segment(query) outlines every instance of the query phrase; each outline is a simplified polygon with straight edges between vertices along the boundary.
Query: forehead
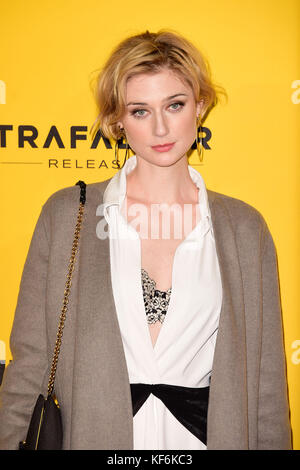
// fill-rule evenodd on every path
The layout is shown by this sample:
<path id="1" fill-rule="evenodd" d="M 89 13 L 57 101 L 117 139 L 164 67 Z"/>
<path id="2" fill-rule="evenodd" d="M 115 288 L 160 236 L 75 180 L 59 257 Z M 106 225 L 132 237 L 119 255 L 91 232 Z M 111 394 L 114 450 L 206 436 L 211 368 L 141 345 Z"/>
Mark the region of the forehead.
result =
<path id="1" fill-rule="evenodd" d="M 144 100 L 148 98 L 157 98 L 155 99 L 163 98 L 168 95 L 176 94 L 182 92 L 188 94 L 192 93 L 191 87 L 185 82 L 183 77 L 169 69 L 162 69 L 161 71 L 153 73 L 145 73 L 137 74 L 129 78 L 126 84 L 125 89 L 126 99 L 130 100 L 138 98 L 143 98 Z"/>

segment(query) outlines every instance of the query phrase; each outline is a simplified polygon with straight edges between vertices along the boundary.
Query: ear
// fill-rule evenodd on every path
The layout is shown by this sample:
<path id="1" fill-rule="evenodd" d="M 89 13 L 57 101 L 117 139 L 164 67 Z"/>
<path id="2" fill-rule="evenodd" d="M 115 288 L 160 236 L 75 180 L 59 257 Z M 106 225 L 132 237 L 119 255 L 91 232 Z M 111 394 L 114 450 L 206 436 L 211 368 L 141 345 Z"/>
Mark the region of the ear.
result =
<path id="1" fill-rule="evenodd" d="M 201 99 L 196 105 L 197 117 L 202 116 L 203 116 L 203 114 L 204 104 L 205 104 L 203 99 Z"/>
<path id="2" fill-rule="evenodd" d="M 119 122 L 118 120 L 117 125 L 120 129 L 123 129 L 124 127 L 122 122 L 120 120 Z"/>

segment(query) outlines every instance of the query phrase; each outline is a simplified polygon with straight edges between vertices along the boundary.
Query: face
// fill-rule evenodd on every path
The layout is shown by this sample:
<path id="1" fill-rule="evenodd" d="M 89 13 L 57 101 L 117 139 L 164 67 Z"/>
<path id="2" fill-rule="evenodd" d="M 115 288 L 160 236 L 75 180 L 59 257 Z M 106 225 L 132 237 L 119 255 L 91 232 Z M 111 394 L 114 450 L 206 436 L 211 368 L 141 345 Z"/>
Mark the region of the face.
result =
<path id="1" fill-rule="evenodd" d="M 122 119 L 118 122 L 119 126 L 124 128 L 128 143 L 136 155 L 152 164 L 163 166 L 170 166 L 185 156 L 195 140 L 196 136 L 196 119 L 201 110 L 201 104 L 195 102 L 192 88 L 176 75 L 172 70 L 166 68 L 156 74 L 139 74 L 132 77 L 127 81 L 125 97 L 126 97 L 126 110 Z M 166 144 L 174 144 L 167 147 L 158 147 Z"/>

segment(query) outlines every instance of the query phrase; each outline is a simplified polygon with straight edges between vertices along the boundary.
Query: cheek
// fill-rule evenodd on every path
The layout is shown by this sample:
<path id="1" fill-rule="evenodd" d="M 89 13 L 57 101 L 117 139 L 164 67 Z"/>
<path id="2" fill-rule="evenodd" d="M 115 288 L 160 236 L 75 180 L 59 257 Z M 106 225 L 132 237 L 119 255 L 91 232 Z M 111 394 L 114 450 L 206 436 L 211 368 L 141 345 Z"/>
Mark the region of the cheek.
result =
<path id="1" fill-rule="evenodd" d="M 177 129 L 178 135 L 182 136 L 183 139 L 188 141 L 193 140 L 196 138 L 196 120 L 194 120 L 192 115 L 192 117 L 191 117 L 187 119 L 182 119 L 178 124 Z"/>
<path id="2" fill-rule="evenodd" d="M 131 144 L 132 148 L 138 147 L 142 144 L 146 144 L 144 143 L 147 142 L 147 137 L 149 140 L 149 130 L 147 130 L 146 126 L 141 125 L 140 123 L 136 123 L 136 124 L 131 122 L 130 125 L 127 125 L 126 131 L 128 143 Z"/>
<path id="3" fill-rule="evenodd" d="M 133 144 L 134 143 L 145 142 L 145 138 L 148 137 L 149 139 L 149 128 L 148 130 L 146 126 L 141 125 L 141 123 L 132 123 L 132 121 L 128 127 L 127 125 L 127 138 L 131 140 Z"/>

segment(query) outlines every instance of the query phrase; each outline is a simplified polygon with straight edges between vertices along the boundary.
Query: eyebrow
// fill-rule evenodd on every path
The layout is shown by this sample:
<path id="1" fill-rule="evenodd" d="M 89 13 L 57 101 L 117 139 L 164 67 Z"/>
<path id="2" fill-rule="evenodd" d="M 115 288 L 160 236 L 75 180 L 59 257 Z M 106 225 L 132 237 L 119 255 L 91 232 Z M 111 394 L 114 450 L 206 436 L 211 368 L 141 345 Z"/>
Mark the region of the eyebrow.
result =
<path id="1" fill-rule="evenodd" d="M 164 99 L 163 101 L 167 101 L 176 97 L 181 96 L 188 96 L 187 94 L 181 93 L 177 93 L 179 94 L 172 95 Z M 142 106 L 148 105 L 147 103 L 143 102 L 130 102 L 126 104 L 126 106 L 135 105 L 144 105 Z"/>

